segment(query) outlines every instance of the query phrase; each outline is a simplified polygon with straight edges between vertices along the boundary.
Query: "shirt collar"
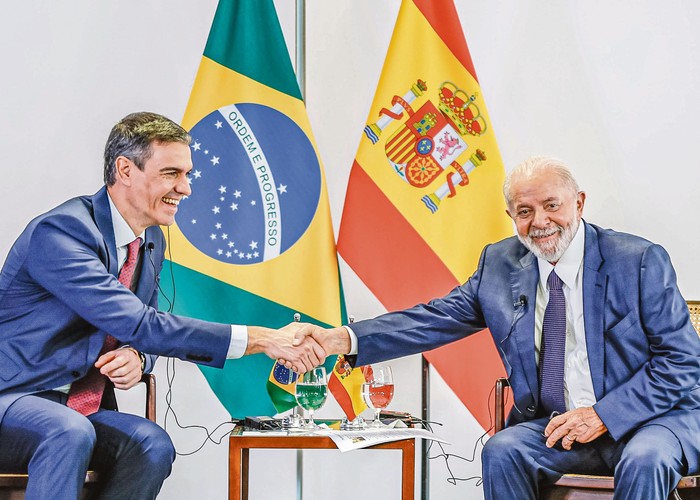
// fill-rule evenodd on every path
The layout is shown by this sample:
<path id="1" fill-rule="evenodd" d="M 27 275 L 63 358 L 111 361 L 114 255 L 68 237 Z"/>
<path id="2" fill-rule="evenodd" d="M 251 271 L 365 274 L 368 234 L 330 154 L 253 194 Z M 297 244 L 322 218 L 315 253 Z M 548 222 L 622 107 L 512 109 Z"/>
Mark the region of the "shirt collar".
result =
<path id="1" fill-rule="evenodd" d="M 569 246 L 556 264 L 556 269 L 557 274 L 562 281 L 570 289 L 574 288 L 576 283 L 576 279 L 584 257 L 585 241 L 585 230 L 583 220 L 580 220 L 579 226 L 575 235 Z M 546 290 L 546 283 L 550 273 L 555 267 L 550 263 L 544 259 L 538 258 L 539 274 L 540 285 Z"/>
<path id="2" fill-rule="evenodd" d="M 117 248 L 124 247 L 130 243 L 138 236 L 142 237 L 142 245 L 145 240 L 145 231 L 138 235 L 134 235 L 133 231 L 117 209 L 108 193 L 109 202 L 113 228 L 115 237 L 115 244 Z"/>

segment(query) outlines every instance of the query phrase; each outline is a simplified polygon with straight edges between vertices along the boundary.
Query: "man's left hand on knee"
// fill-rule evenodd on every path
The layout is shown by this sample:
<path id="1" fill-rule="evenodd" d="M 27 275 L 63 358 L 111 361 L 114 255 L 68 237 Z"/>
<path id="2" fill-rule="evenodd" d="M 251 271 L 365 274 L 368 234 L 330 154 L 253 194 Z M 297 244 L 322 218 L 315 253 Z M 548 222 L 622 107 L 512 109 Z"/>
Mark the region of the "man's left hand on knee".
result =
<path id="1" fill-rule="evenodd" d="M 574 442 L 587 443 L 592 441 L 607 432 L 607 428 L 592 407 L 583 407 L 572 410 L 560 415 L 553 417 L 545 429 L 544 433 L 547 438 L 546 445 L 551 448 L 559 441 L 561 440 L 562 447 L 566 450 L 570 450 Z"/>

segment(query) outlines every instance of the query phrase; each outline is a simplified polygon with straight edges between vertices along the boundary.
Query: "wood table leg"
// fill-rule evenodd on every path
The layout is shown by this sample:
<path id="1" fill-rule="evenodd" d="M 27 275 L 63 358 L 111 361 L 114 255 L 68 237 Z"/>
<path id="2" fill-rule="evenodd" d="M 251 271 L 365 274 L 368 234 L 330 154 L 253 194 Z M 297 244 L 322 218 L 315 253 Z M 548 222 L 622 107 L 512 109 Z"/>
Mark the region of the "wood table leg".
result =
<path id="1" fill-rule="evenodd" d="M 240 500 L 241 490 L 241 477 L 242 473 L 241 460 L 241 453 L 242 451 L 240 447 L 236 445 L 236 440 L 230 440 L 229 455 L 229 500 Z"/>
<path id="2" fill-rule="evenodd" d="M 415 478 L 415 439 L 410 439 L 406 441 L 406 445 L 401 448 L 402 456 L 402 500 L 414 500 Z"/>
<path id="3" fill-rule="evenodd" d="M 243 448 L 242 451 L 241 476 L 241 483 L 242 489 L 241 500 L 248 500 L 249 480 L 249 448 Z"/>

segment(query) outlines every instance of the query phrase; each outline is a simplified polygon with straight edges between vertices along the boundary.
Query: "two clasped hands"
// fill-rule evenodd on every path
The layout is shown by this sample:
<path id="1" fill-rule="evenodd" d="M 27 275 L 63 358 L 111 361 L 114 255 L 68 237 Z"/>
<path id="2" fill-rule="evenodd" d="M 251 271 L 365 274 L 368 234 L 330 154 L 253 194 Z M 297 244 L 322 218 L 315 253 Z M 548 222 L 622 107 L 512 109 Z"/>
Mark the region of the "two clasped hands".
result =
<path id="1" fill-rule="evenodd" d="M 308 323 L 293 322 L 277 330 L 266 330 L 263 335 L 258 335 L 256 330 L 249 329 L 249 344 L 260 343 L 260 350 L 290 369 L 298 373 L 304 373 L 323 363 L 328 355 L 349 353 L 350 347 L 350 338 L 347 330 L 343 327 L 328 329 Z"/>

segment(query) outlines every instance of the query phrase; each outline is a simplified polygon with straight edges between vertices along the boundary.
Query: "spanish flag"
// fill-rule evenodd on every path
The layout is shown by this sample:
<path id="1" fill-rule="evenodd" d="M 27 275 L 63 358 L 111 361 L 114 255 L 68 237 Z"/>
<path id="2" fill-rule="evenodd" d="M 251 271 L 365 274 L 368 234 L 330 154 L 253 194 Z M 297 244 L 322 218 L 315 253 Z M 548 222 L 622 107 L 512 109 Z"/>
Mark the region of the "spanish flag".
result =
<path id="1" fill-rule="evenodd" d="M 361 396 L 362 384 L 366 382 L 365 373 L 367 367 L 357 367 L 353 368 L 343 355 L 339 355 L 336 359 L 333 369 L 328 382 L 328 387 L 339 405 L 349 420 L 353 420 L 365 410 L 369 408 Z"/>
<path id="2" fill-rule="evenodd" d="M 452 0 L 403 0 L 374 99 L 350 175 L 338 241 L 339 254 L 371 291 L 388 310 L 398 310 L 441 296 L 465 281 L 475 269 L 483 246 L 512 234 L 511 224 L 505 213 L 501 189 L 504 171 L 493 128 L 460 23 Z M 460 342 L 425 354 L 427 359 L 482 425 L 487 429 L 489 421 L 487 402 L 490 389 L 503 370 L 488 332 L 482 332 Z"/>
<path id="3" fill-rule="evenodd" d="M 280 327 L 293 321 L 296 312 L 305 320 L 330 327 L 341 323 L 341 300 L 337 258 L 323 169 L 272 0 L 220 0 L 182 123 L 193 137 L 191 148 L 194 167 L 191 176 L 192 195 L 180 203 L 175 223 L 169 230 L 168 258 L 160 281 L 165 297 L 174 298 L 174 313 L 220 322 Z M 287 387 L 282 389 L 284 402 L 274 406 L 275 389 L 268 396 L 267 383 L 274 361 L 261 354 L 228 361 L 223 369 L 200 367 L 216 396 L 233 417 L 274 414 L 296 404 Z M 284 385 L 289 376 L 286 370 L 274 370 Z"/>

